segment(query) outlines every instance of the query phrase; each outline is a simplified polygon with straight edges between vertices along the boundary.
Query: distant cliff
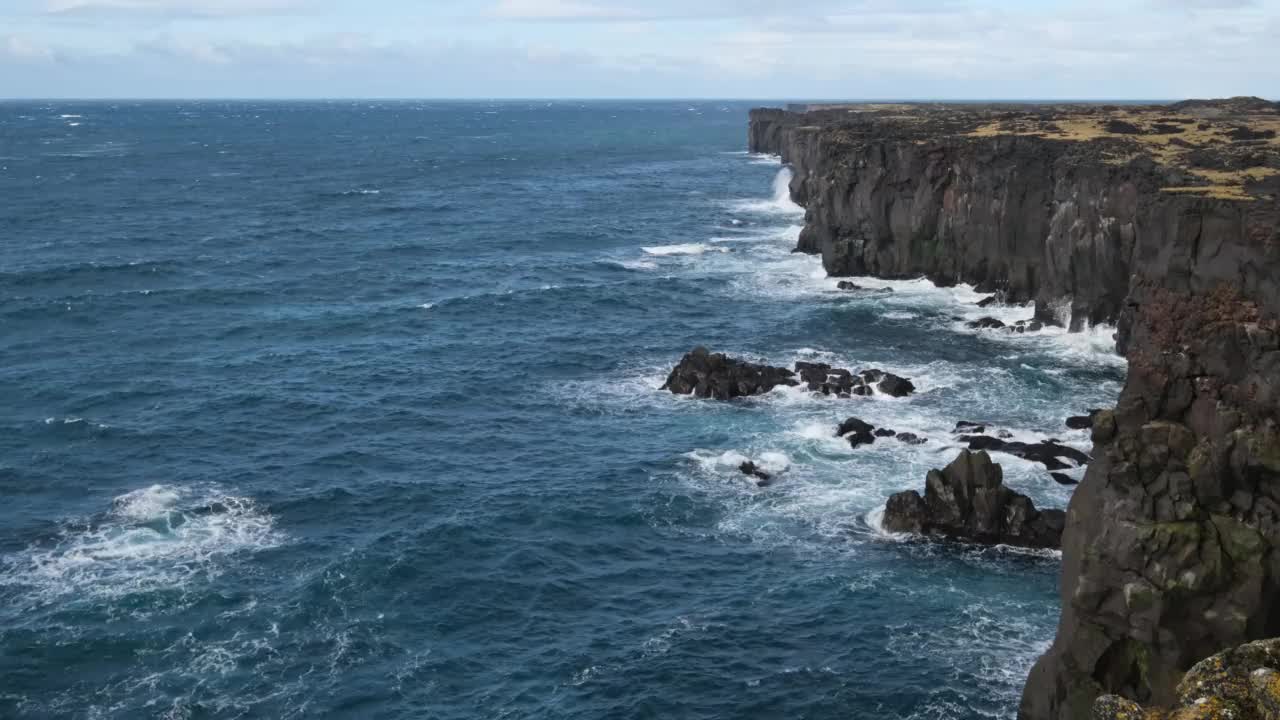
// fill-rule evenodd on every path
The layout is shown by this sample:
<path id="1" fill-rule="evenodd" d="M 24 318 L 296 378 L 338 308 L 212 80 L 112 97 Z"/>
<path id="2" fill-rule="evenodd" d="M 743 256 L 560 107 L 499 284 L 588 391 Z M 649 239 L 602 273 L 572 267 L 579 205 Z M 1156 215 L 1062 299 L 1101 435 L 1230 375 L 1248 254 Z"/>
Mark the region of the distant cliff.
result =
<path id="1" fill-rule="evenodd" d="M 1016 302 L 1035 301 L 1037 318 L 1070 325 L 1117 323 L 1119 348 L 1129 359 L 1129 377 L 1116 409 L 1095 419 L 1095 460 L 1070 505 L 1063 539 L 1062 616 L 1057 637 L 1028 680 L 1020 715 L 1031 720 L 1088 718 L 1094 697 L 1109 693 L 1156 705 L 1172 703 L 1179 678 L 1194 663 L 1226 647 L 1280 633 L 1280 392 L 1280 108 L 1264 100 L 1241 98 L 1155 107 L 886 105 L 829 107 L 814 112 L 752 111 L 749 136 L 752 151 L 778 154 L 793 168 L 792 197 L 807 210 L 798 250 L 819 254 L 831 275 L 926 276 L 941 284 L 967 282 Z"/>

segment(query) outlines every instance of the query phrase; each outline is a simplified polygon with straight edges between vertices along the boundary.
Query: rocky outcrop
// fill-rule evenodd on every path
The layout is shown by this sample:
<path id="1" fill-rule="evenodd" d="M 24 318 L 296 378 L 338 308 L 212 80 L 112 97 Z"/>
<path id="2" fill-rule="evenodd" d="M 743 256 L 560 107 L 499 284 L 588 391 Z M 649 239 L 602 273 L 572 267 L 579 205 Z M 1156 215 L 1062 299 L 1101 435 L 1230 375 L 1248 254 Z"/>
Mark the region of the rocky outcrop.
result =
<path id="1" fill-rule="evenodd" d="M 904 397 L 913 393 L 916 389 L 909 379 L 876 369 L 864 370 L 858 373 L 820 363 L 796 362 L 794 371 L 785 368 L 753 363 L 710 351 L 703 347 L 699 347 L 686 354 L 672 370 L 662 388 L 676 394 L 691 394 L 698 397 L 724 400 L 766 393 L 779 386 L 804 386 L 811 391 L 843 398 L 872 395 L 877 392 L 894 397 Z"/>
<path id="2" fill-rule="evenodd" d="M 1280 638 L 1249 643 L 1217 654 L 1194 665 L 1178 684 L 1172 709 L 1146 708 L 1123 696 L 1109 695 L 1097 699 L 1093 706 L 1093 720 L 1274 720 L 1280 717 Z"/>
<path id="3" fill-rule="evenodd" d="M 986 452 L 963 451 L 946 469 L 929 471 L 924 497 L 915 491 L 900 492 L 891 497 L 886 505 L 883 526 L 887 531 L 934 535 L 989 544 L 1004 544 L 1035 548 L 1056 548 L 1059 544 L 1065 514 L 1059 510 L 1038 511 L 1030 499 L 1004 486 L 1001 466 L 992 462 Z"/>
<path id="4" fill-rule="evenodd" d="M 1091 417 L 1095 457 L 1069 506 L 1063 538 L 1062 615 L 1055 641 L 1029 677 L 1019 715 L 1027 720 L 1081 720 L 1090 717 L 1096 697 L 1108 694 L 1163 707 L 1178 703 L 1178 680 L 1197 662 L 1223 649 L 1280 633 L 1280 397 L 1280 142 L 1263 136 L 1276 126 L 1277 105 L 1246 98 L 1127 110 L 1120 119 L 1105 108 L 941 109 L 752 114 L 751 140 L 755 151 L 779 153 L 793 169 L 792 198 L 807 209 L 799 250 L 819 254 L 831 275 L 925 276 L 940 284 L 967 282 L 1008 302 L 1035 301 L 1037 321 L 1077 326 L 1104 321 L 1118 325 L 1117 347 L 1129 359 L 1129 375 L 1117 407 Z M 925 500 L 897 498 L 905 518 Z M 1128 124 L 1113 133 L 1108 123 L 1117 118 Z M 1169 135 L 1172 124 L 1197 130 Z"/>
<path id="5" fill-rule="evenodd" d="M 671 372 L 662 388 L 676 394 L 692 394 L 697 397 L 724 400 L 765 393 L 780 385 L 794 386 L 799 384 L 791 370 L 738 360 L 719 353 L 712 353 L 704 347 L 698 347 L 685 355 Z"/>

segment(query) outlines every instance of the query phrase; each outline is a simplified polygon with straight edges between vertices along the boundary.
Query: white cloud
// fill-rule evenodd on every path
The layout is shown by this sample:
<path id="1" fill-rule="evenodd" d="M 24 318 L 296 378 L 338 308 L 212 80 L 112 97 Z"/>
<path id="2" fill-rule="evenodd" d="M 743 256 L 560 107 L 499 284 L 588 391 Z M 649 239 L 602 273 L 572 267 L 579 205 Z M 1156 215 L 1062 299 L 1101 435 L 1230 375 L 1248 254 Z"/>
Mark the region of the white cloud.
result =
<path id="1" fill-rule="evenodd" d="M 577 0 L 501 0 L 489 12 L 494 17 L 505 19 L 532 20 L 627 20 L 642 17 L 640 13 L 625 7 L 605 7 L 594 3 Z"/>
<path id="2" fill-rule="evenodd" d="M 300 0 L 47 0 L 45 11 L 52 15 L 75 16 L 145 16 L 203 18 L 224 18 L 281 13 L 303 9 Z"/>

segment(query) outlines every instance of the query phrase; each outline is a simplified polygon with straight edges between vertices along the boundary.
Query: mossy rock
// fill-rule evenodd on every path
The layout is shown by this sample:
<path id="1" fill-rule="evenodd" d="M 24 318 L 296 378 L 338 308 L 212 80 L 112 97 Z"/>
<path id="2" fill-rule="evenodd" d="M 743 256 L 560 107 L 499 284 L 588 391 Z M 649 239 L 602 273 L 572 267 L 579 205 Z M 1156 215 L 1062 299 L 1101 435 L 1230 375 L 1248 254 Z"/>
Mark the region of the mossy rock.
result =
<path id="1" fill-rule="evenodd" d="M 1172 709 L 1144 708 L 1131 700 L 1113 695 L 1099 697 L 1093 705 L 1093 720 L 1275 720 L 1280 714 L 1280 638 L 1249 643 L 1209 657 L 1193 666 L 1178 685 L 1176 693 L 1177 705 Z"/>

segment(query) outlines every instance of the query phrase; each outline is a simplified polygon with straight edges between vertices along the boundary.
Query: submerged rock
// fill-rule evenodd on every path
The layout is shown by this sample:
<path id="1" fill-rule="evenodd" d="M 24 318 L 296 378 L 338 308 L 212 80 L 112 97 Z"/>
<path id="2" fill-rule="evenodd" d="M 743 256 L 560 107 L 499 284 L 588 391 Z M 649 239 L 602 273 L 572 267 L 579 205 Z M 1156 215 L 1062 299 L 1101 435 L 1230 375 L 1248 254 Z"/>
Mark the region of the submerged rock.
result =
<path id="1" fill-rule="evenodd" d="M 858 285 L 850 281 L 841 281 L 837 283 L 837 289 L 845 291 L 863 291 L 881 294 L 889 294 L 894 292 L 893 288 L 888 287 L 876 288 L 869 288 Z"/>
<path id="2" fill-rule="evenodd" d="M 993 317 L 984 317 L 977 320 L 966 323 L 967 327 L 974 329 L 998 329 L 1006 327 L 1005 323 Z"/>
<path id="3" fill-rule="evenodd" d="M 1044 324 L 1035 320 L 1022 320 L 1024 321 L 1019 321 L 1010 329 L 1014 332 L 1020 334 L 1028 332 L 1038 332 L 1043 330 Z"/>
<path id="4" fill-rule="evenodd" d="M 1058 472 L 1051 472 L 1050 475 L 1058 484 L 1068 486 L 1078 485 L 1079 481 L 1066 474 Z"/>
<path id="5" fill-rule="evenodd" d="M 998 438 L 985 435 L 963 435 L 960 439 L 968 444 L 970 450 L 994 451 L 1007 453 L 1028 460 L 1040 463 L 1050 470 L 1061 470 L 1088 464 L 1090 457 L 1084 452 L 1049 439 L 1035 443 L 1026 443 Z M 1064 458 L 1076 464 L 1064 462 Z"/>
<path id="6" fill-rule="evenodd" d="M 712 353 L 703 347 L 698 347 L 684 356 L 676 367 L 672 370 L 662 388 L 676 394 L 692 394 L 698 397 L 724 400 L 765 393 L 780 385 L 793 386 L 800 384 L 794 378 L 795 372 L 784 368 L 752 363 L 728 357 L 719 353 Z"/>
<path id="7" fill-rule="evenodd" d="M 968 540 L 986 544 L 1005 544 L 1035 548 L 1055 548 L 1059 546 L 1066 515 L 1062 510 L 1037 510 L 1030 499 L 1004 486 L 1001 466 L 992 462 L 986 452 L 963 451 L 946 469 L 929 471 L 924 495 L 912 490 L 896 494 L 887 501 L 883 525 L 889 532 L 906 532 Z"/>
<path id="8" fill-rule="evenodd" d="M 851 417 L 842 422 L 837 431 L 837 436 L 846 438 L 855 449 L 861 445 L 874 443 L 876 439 L 875 427 L 857 418 Z"/>
<path id="9" fill-rule="evenodd" d="M 1067 417 L 1065 424 L 1069 429 L 1092 429 L 1094 418 L 1103 412 L 1101 409 L 1090 409 L 1087 415 Z"/>
<path id="10" fill-rule="evenodd" d="M 749 460 L 744 462 L 738 467 L 739 471 L 746 475 L 756 478 L 758 487 L 766 487 L 772 484 L 773 480 L 773 476 L 760 468 L 755 462 Z"/>

